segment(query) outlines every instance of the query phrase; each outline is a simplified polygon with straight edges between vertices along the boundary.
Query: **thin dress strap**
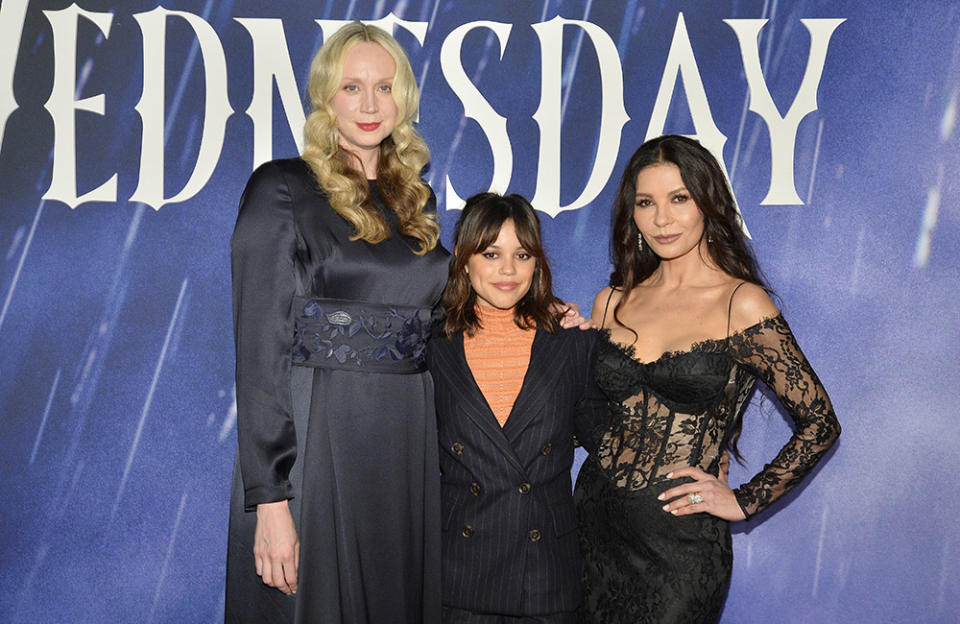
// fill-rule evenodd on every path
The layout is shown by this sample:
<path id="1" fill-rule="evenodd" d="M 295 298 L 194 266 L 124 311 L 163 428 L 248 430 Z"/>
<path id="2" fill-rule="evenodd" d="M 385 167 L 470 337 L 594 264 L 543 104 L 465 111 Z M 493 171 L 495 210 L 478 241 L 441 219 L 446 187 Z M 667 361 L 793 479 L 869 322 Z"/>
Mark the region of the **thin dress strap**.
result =
<path id="1" fill-rule="evenodd" d="M 741 281 L 732 292 L 729 299 L 728 306 L 728 319 L 726 335 L 728 338 L 730 335 L 730 329 L 732 309 L 732 304 L 733 298 L 736 293 L 740 287 L 747 283 L 746 281 Z"/>
<path id="2" fill-rule="evenodd" d="M 609 307 L 609 304 L 612 298 L 612 296 L 615 290 L 612 285 L 605 305 L 604 312 L 601 323 L 601 328 L 605 327 L 605 321 Z"/>

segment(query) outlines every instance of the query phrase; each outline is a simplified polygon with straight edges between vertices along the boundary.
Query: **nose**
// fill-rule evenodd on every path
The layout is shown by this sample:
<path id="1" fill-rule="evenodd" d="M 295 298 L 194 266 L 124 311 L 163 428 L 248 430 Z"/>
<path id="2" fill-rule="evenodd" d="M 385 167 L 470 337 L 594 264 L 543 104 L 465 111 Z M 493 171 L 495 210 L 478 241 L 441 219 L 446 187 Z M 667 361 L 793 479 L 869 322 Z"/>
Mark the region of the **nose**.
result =
<path id="1" fill-rule="evenodd" d="M 516 268 L 514 260 L 512 257 L 505 257 L 500 266 L 500 273 L 504 275 L 512 275 L 516 273 Z"/>
<path id="2" fill-rule="evenodd" d="M 367 113 L 373 113 L 378 111 L 378 105 L 375 90 L 367 89 L 361 94 L 361 111 Z"/>
<path id="3" fill-rule="evenodd" d="M 664 227 L 668 225 L 672 222 L 672 211 L 670 210 L 669 203 L 662 205 L 658 205 L 655 210 L 654 219 L 654 224 L 658 227 Z"/>

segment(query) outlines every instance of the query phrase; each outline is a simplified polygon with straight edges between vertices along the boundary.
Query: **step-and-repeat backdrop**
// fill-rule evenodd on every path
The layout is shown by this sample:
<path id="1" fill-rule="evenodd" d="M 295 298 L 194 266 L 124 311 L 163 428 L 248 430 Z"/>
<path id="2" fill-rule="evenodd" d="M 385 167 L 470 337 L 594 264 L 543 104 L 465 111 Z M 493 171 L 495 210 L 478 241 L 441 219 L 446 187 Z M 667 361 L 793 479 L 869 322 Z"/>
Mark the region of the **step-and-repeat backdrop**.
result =
<path id="1" fill-rule="evenodd" d="M 834 400 L 845 433 L 809 484 L 735 532 L 735 571 L 723 622 L 952 622 L 960 602 L 958 371 L 960 367 L 958 100 L 960 96 L 960 5 L 951 0 L 719 1 L 566 0 L 253 2 L 2 0 L 0 15 L 0 622 L 214 622 L 222 618 L 228 490 L 236 439 L 228 243 L 242 186 L 256 164 L 300 151 L 307 67 L 316 47 L 345 19 L 373 20 L 393 30 L 410 57 L 422 91 L 420 128 L 433 152 L 426 176 L 436 191 L 447 244 L 463 198 L 488 188 L 525 194 L 541 212 L 559 294 L 586 310 L 609 274 L 609 211 L 620 168 L 643 139 L 668 132 L 699 137 L 725 164 L 757 253 L 790 323 Z M 746 465 L 733 467 L 733 482 L 749 476 L 777 451 L 790 429 L 774 401 L 758 398 L 745 419 Z"/>

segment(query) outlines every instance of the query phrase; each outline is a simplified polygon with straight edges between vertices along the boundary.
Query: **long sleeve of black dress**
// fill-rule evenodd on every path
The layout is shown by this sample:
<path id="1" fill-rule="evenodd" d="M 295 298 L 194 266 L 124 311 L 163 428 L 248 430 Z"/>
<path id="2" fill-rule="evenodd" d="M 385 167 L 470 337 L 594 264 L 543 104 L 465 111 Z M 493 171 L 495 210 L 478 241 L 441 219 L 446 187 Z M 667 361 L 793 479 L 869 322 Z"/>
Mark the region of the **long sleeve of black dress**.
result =
<path id="1" fill-rule="evenodd" d="M 293 332 L 291 308 L 296 288 L 294 265 L 296 238 L 290 194 L 282 170 L 273 163 L 267 163 L 254 172 L 242 196 L 237 223 L 231 241 L 234 326 L 235 330 L 237 418 L 239 456 L 247 511 L 253 511 L 258 504 L 292 498 L 292 491 L 288 476 L 296 458 L 296 434 L 291 409 L 290 376 L 291 361 L 290 354 Z"/>
<path id="2" fill-rule="evenodd" d="M 794 433 L 775 458 L 748 482 L 735 490 L 738 502 L 748 518 L 762 510 L 775 500 L 796 486 L 817 463 L 838 437 L 841 429 L 825 389 L 801 350 L 783 316 L 777 315 L 730 337 L 729 350 L 734 359 L 766 384 L 776 395 L 795 425 Z"/>

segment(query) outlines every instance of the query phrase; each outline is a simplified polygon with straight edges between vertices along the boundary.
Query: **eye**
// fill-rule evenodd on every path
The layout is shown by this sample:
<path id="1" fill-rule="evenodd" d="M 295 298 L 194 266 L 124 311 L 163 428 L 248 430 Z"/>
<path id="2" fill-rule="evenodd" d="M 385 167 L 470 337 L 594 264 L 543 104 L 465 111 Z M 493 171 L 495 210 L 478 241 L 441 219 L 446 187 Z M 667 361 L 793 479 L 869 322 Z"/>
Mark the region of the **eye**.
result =
<path id="1" fill-rule="evenodd" d="M 687 202 L 690 198 L 688 194 L 684 193 L 679 193 L 675 195 L 672 198 L 675 203 L 683 203 Z"/>
<path id="2" fill-rule="evenodd" d="M 350 93 L 353 93 L 358 91 L 358 89 L 357 85 L 352 84 L 348 84 L 343 86 L 343 90 Z"/>
<path id="3" fill-rule="evenodd" d="M 653 202 L 648 199 L 644 198 L 645 199 L 637 199 L 635 206 L 638 208 L 643 208 L 648 207 L 653 205 Z"/>
<path id="4" fill-rule="evenodd" d="M 381 85 L 378 90 L 382 93 L 391 93 L 392 91 L 392 86 L 388 84 L 384 85 Z"/>
<path id="5" fill-rule="evenodd" d="M 523 251 L 516 253 L 517 260 L 526 261 L 532 259 L 532 255 L 527 252 Z"/>
<path id="6" fill-rule="evenodd" d="M 493 251 L 486 251 L 481 254 L 484 258 L 489 259 L 496 259 L 498 256 L 497 252 Z"/>

